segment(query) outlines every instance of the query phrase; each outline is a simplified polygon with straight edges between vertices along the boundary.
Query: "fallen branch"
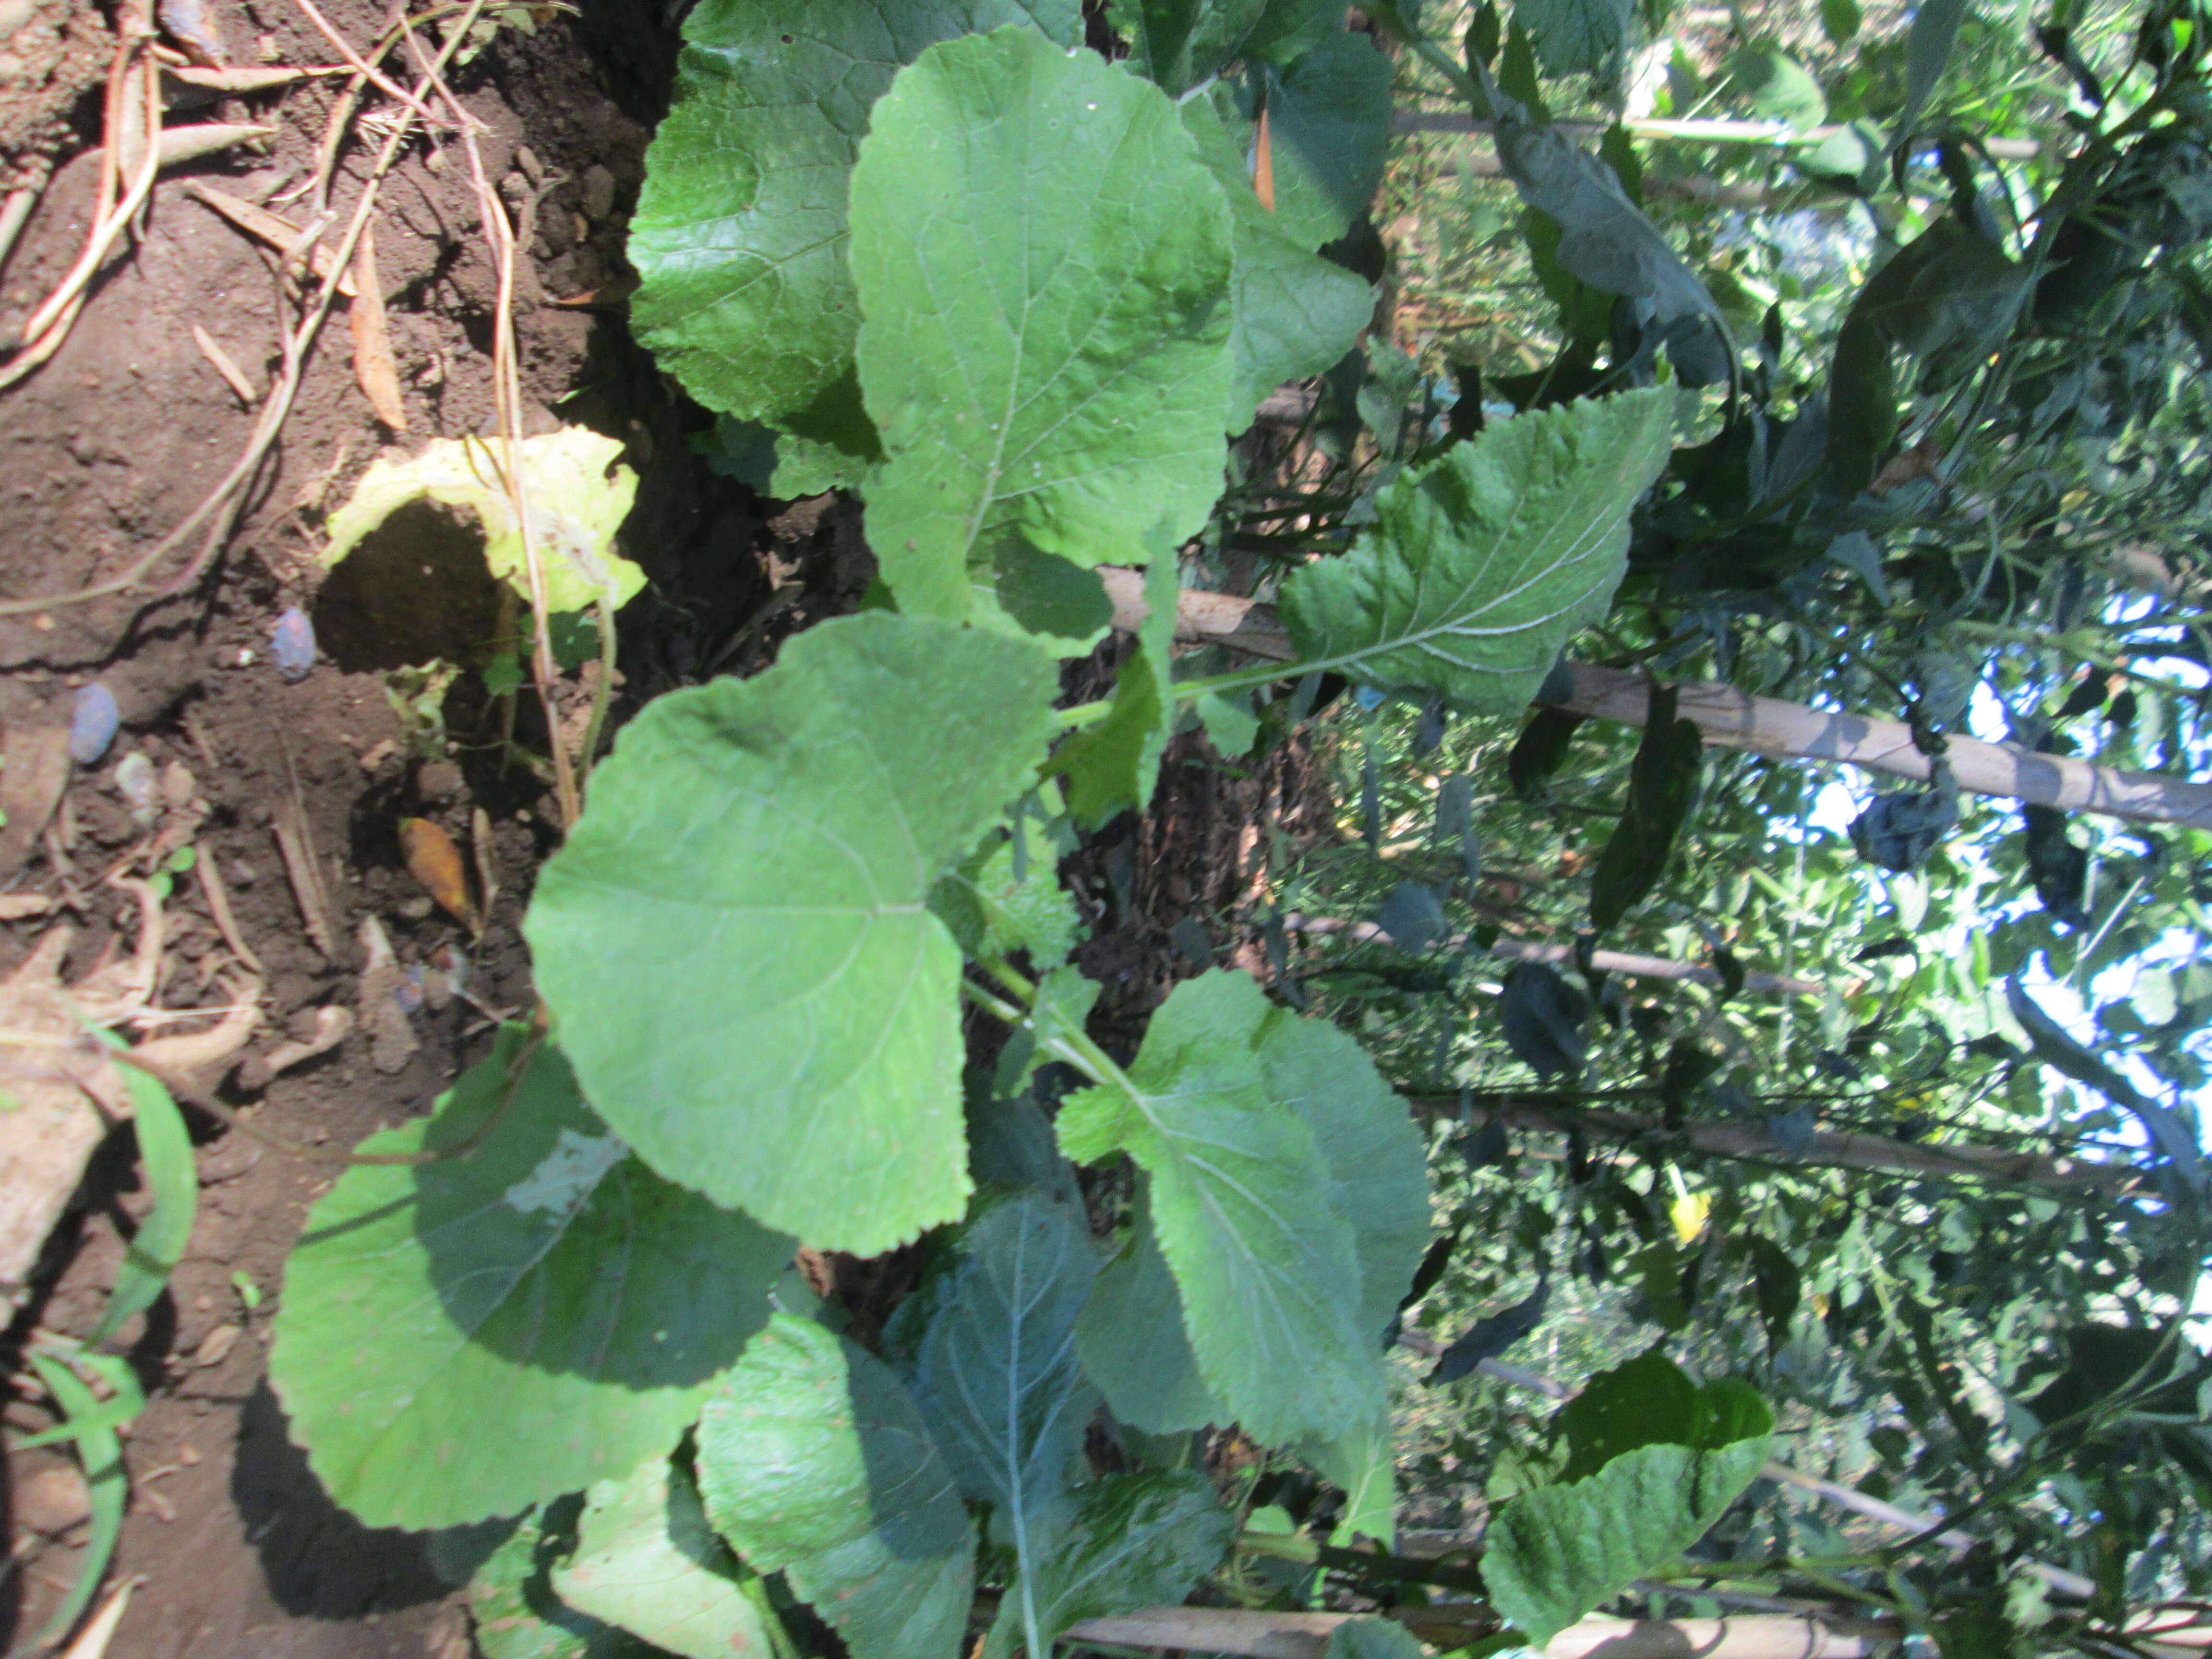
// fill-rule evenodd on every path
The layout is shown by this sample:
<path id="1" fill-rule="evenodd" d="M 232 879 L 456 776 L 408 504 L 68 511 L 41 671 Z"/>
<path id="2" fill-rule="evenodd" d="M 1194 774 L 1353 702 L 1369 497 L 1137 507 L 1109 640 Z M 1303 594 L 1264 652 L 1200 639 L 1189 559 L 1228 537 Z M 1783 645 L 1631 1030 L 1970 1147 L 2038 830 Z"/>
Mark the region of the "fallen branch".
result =
<path id="1" fill-rule="evenodd" d="M 1591 965 L 1599 970 L 1633 977 L 1654 978 L 1720 986 L 1725 982 L 1718 970 L 1705 965 L 1634 953 L 1601 950 L 1591 951 Z M 1335 918 L 1310 917 L 1291 911 L 1280 918 L 1285 929 L 1315 937 L 1340 937 L 1358 943 L 1388 942 L 1390 936 L 1376 923 Z M 1488 954 L 1498 959 L 1557 963 L 1572 961 L 1575 952 L 1571 945 L 1500 939 L 1488 948 Z M 1820 981 L 1747 969 L 1743 978 L 1743 989 L 1787 994 L 1824 995 L 1827 988 Z M 1456 948 L 1467 943 L 1467 935 L 1454 935 L 1437 948 Z"/>
<path id="2" fill-rule="evenodd" d="M 1705 744 L 1784 759 L 1832 762 L 1917 781 L 1930 781 L 1933 762 L 1915 746 L 1910 729 L 1901 721 L 1833 713 L 1747 693 L 1726 684 L 1693 681 L 1676 684 L 1677 715 L 1697 723 Z M 1959 788 L 1974 793 L 2135 820 L 2212 829 L 2212 784 L 2121 769 L 1952 735 L 1944 756 Z M 1270 605 L 1218 593 L 1185 592 L 1178 605 L 1177 639 L 1230 647 L 1274 661 L 1295 661 L 1297 651 Z M 1647 718 L 1649 680 L 1634 672 L 1569 662 L 1567 691 L 1546 706 L 1641 726 Z M 1138 573 L 1102 567 L 1117 628 L 1133 630 L 1146 613 Z"/>

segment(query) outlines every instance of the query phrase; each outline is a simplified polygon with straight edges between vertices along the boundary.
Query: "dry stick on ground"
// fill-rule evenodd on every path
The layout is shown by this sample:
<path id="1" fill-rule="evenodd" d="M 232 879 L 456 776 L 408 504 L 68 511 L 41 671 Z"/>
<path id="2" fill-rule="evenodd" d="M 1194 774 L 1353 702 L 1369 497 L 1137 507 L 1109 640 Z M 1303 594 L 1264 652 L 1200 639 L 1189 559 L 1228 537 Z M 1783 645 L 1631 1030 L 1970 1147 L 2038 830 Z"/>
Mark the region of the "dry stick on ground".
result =
<path id="1" fill-rule="evenodd" d="M 1719 986 L 1726 983 L 1718 970 L 1705 965 L 1635 953 L 1598 950 L 1590 954 L 1591 965 L 1599 970 L 1627 975 Z M 1389 942 L 1389 933 L 1373 922 L 1307 915 L 1291 911 L 1279 918 L 1285 929 L 1315 937 L 1340 937 L 1356 943 Z M 1576 952 L 1571 945 L 1501 939 L 1488 948 L 1488 955 L 1506 960 L 1558 963 L 1573 960 Z M 1824 995 L 1827 988 L 1820 981 L 1747 969 L 1743 975 L 1742 989 L 1786 994 Z M 1456 949 L 1468 943 L 1465 934 L 1443 939 L 1433 949 Z"/>
<path id="2" fill-rule="evenodd" d="M 1930 780 L 1933 763 L 1915 746 L 1909 726 L 1900 721 L 1826 712 L 1706 681 L 1677 684 L 1677 714 L 1698 725 L 1704 743 L 1785 759 L 1834 762 L 1918 781 Z M 1944 754 L 1958 787 L 1972 793 L 2136 820 L 2212 829 L 2212 783 L 2122 769 L 1953 735 Z M 1273 660 L 1293 662 L 1298 654 L 1271 606 L 1218 593 L 1185 592 L 1178 605 L 1177 638 L 1228 647 Z M 1637 672 L 1569 662 L 1571 690 L 1548 707 L 1641 726 L 1648 717 L 1649 681 Z M 1138 573 L 1102 567 L 1117 628 L 1133 630 L 1146 613 Z"/>

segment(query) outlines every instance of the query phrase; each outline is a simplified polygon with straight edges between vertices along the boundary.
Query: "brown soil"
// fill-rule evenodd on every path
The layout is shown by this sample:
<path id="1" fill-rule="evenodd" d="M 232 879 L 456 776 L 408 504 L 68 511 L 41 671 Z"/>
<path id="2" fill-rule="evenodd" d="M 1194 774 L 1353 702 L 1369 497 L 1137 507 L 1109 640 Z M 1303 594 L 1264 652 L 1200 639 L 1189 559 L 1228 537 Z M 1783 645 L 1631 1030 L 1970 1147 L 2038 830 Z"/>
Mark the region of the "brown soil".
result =
<path id="1" fill-rule="evenodd" d="M 51 900 L 47 913 L 0 924 L 0 970 L 14 967 L 58 921 L 77 929 L 64 980 L 137 941 L 136 908 L 100 877 L 205 809 L 194 840 L 225 877 L 240 934 L 266 969 L 259 1052 L 360 995 L 362 923 L 374 917 L 406 965 L 456 951 L 468 961 L 467 996 L 402 1015 L 379 1005 L 342 1045 L 252 1092 L 233 1076 L 217 1092 L 253 1133 L 194 1110 L 202 1188 L 198 1225 L 167 1294 L 118 1339 L 152 1398 L 125 1442 L 132 1501 L 110 1583 L 143 1580 L 108 1651 L 134 1659 L 465 1655 L 466 1622 L 412 1536 L 363 1530 L 321 1497 L 262 1377 L 285 1256 L 307 1207 L 362 1136 L 417 1113 L 487 1045 L 494 1014 L 531 1006 L 518 922 L 535 867 L 556 838 L 550 791 L 501 745 L 497 713 L 471 676 L 447 698 L 445 733 L 402 727 L 386 673 L 436 656 L 482 659 L 489 586 L 467 533 L 422 512 L 327 579 L 316 562 L 321 518 L 374 456 L 492 427 L 489 353 L 495 279 L 460 156 L 416 142 L 386 184 L 374 228 L 410 433 L 386 434 L 355 381 L 343 307 L 324 331 L 295 406 L 222 556 L 181 592 L 0 615 L 0 722 L 20 785 L 40 732 L 68 725 L 78 690 L 94 678 L 115 696 L 122 729 L 99 764 L 75 769 L 47 835 L 21 823 L 0 836 L 0 892 Z M 537 236 L 516 314 L 532 432 L 566 420 L 623 438 L 642 485 L 625 538 L 653 586 L 624 612 L 623 702 L 667 689 L 686 661 L 745 667 L 809 612 L 847 602 L 864 577 L 849 527 L 823 501 L 764 524 L 759 502 L 709 471 L 691 447 L 704 416 L 672 394 L 611 308 L 544 302 L 620 287 L 623 231 L 675 56 L 674 4 L 588 0 L 576 16 L 539 13 L 533 33 L 505 29 L 453 82 L 487 131 L 484 157 L 511 206 L 537 192 Z M 322 78 L 169 115 L 275 125 L 273 141 L 165 171 L 137 234 L 109 261 L 61 352 L 0 399 L 0 599 L 59 595 L 125 570 L 185 516 L 240 453 L 253 418 L 194 343 L 199 325 L 261 389 L 274 373 L 281 307 L 275 276 L 252 244 L 188 192 L 195 180 L 263 202 L 310 178 L 339 81 Z M 77 256 L 97 182 L 100 91 L 115 41 L 109 16 L 66 0 L 0 0 L 0 191 L 54 171 L 0 278 L 0 341 L 12 335 Z M 38 1431 L 52 1419 L 19 1356 L 33 1330 L 82 1334 L 96 1319 L 145 1200 L 128 1130 L 110 1137 L 46 1250 L 6 1341 L 11 1430 Z M 83 1490 L 65 1453 L 33 1449 L 8 1463 L 12 1577 L 0 1647 L 36 1632 L 76 1570 Z M 480 941 L 439 912 L 404 866 L 397 822 L 428 816 L 468 848 L 478 810 L 488 816 L 499 892 Z M 163 1008 L 218 1006 L 236 969 L 198 878 L 183 875 L 167 902 Z M 326 64 L 335 56 L 293 0 L 207 0 L 235 63 Z M 192 800 L 137 823 L 117 790 L 117 764 L 132 752 L 190 771 Z M 296 809 L 305 822 L 328 915 L 317 944 L 272 827 Z M 270 629 L 288 605 L 312 612 L 324 654 L 307 679 L 287 684 L 270 663 Z M 356 44 L 383 23 L 383 0 L 322 0 L 325 16 Z M 331 204 L 348 213 L 365 172 L 369 135 L 358 134 L 340 164 Z M 180 572 L 191 540 L 155 577 Z"/>

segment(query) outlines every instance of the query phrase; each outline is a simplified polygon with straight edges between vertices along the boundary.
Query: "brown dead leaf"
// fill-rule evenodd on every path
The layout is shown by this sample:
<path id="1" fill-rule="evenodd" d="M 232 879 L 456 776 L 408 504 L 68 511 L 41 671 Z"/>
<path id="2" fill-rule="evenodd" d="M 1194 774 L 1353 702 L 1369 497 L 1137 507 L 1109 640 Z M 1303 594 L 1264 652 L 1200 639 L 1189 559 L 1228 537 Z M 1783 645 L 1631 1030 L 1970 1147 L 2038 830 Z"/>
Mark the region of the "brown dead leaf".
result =
<path id="1" fill-rule="evenodd" d="M 0 827 L 0 878 L 10 874 L 27 858 L 60 802 L 70 775 L 67 724 L 40 726 L 12 722 L 4 732 L 5 767 L 0 769 L 0 812 L 5 812 L 4 827 Z"/>
<path id="2" fill-rule="evenodd" d="M 1263 103 L 1260 112 L 1255 138 L 1254 185 L 1255 194 L 1261 205 L 1271 214 L 1276 210 L 1275 186 L 1268 111 Z"/>
<path id="3" fill-rule="evenodd" d="M 1917 479 L 1935 476 L 1942 453 L 1941 443 L 1932 434 L 1886 462 L 1869 487 L 1869 492 L 1879 496 Z"/>
<path id="4" fill-rule="evenodd" d="M 400 820 L 400 838 L 409 870 L 441 907 L 474 934 L 481 930 L 478 913 L 470 890 L 466 866 L 462 855 L 448 834 L 434 821 L 411 817 Z"/>
<path id="5" fill-rule="evenodd" d="M 354 270 L 356 292 L 350 312 L 356 375 L 378 419 L 395 434 L 406 433 L 408 427 L 375 259 L 373 225 L 364 224 L 358 244 Z"/>

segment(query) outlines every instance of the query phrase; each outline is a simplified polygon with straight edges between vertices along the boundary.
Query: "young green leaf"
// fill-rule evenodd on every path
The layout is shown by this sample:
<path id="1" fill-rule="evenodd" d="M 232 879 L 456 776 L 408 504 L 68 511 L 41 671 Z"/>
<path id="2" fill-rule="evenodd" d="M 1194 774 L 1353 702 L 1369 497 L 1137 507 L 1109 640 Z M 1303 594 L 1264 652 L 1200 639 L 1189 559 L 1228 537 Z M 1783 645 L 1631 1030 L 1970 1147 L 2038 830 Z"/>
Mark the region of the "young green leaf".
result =
<path id="1" fill-rule="evenodd" d="M 88 1347 L 106 1341 L 132 1316 L 147 1309 L 158 1298 L 187 1248 L 196 1218 L 199 1182 L 189 1129 L 168 1090 L 151 1074 L 125 1066 L 118 1068 L 132 1104 L 135 1132 L 153 1205 L 132 1237 L 102 1316 L 85 1340 Z"/>
<path id="2" fill-rule="evenodd" d="M 1539 1646 L 1646 1574 L 1662 1571 L 1708 1530 L 1754 1478 L 1767 1456 L 1768 1438 L 1763 1434 L 1707 1452 L 1674 1444 L 1649 1444 L 1617 1456 L 1589 1478 L 1524 1492 L 1501 1507 L 1486 1534 L 1483 1572 L 1492 1603 L 1533 1646 Z"/>
<path id="3" fill-rule="evenodd" d="M 1236 1534 L 1236 1521 L 1202 1474 L 1182 1470 L 1116 1476 L 1079 1488 L 1063 1521 L 1014 1594 L 1006 1595 L 986 1640 L 982 1659 L 1004 1659 L 1016 1651 L 1048 1652 L 1059 1636 L 1076 1622 L 1148 1606 L 1179 1603 L 1226 1553 Z M 1021 1608 L 1035 1606 L 1034 1626 L 1025 1622 Z"/>
<path id="4" fill-rule="evenodd" d="M 1065 963 L 1082 931 L 1072 899 L 1057 879 L 1058 855 L 1049 832 L 1028 811 L 1017 811 L 1005 828 L 988 831 L 982 846 L 934 884 L 928 904 L 969 958 L 1027 951 L 1034 966 L 1045 970 Z"/>
<path id="5" fill-rule="evenodd" d="M 1138 649 L 1121 665 L 1108 714 L 1100 722 L 1068 738 L 1052 757 L 1054 771 L 1066 777 L 1070 815 L 1080 824 L 1096 829 L 1125 810 L 1144 810 L 1158 781 L 1158 765 L 1172 734 L 1177 707 L 1172 695 L 1172 645 L 1179 580 L 1173 556 L 1159 556 L 1146 568 L 1146 617 L 1138 630 Z"/>
<path id="6" fill-rule="evenodd" d="M 705 1407 L 699 1422 L 697 1457 L 701 1492 L 710 1522 L 760 1573 L 782 1572 L 789 1587 L 836 1628 L 854 1659 L 955 1659 L 972 1599 L 975 1535 L 949 1471 L 908 1394 L 888 1368 L 849 1341 L 811 1322 L 779 1313 L 751 1343 Z"/>
<path id="7" fill-rule="evenodd" d="M 1230 1422 L 1234 1415 L 1215 1399 L 1200 1376 L 1186 1332 L 1182 1299 L 1152 1224 L 1149 1181 L 1140 1177 L 1129 1236 L 1121 1251 L 1103 1267 L 1076 1326 L 1076 1346 L 1085 1372 L 1101 1390 L 1117 1420 L 1145 1432 L 1164 1435 Z"/>
<path id="8" fill-rule="evenodd" d="M 593 777 L 591 804 L 564 848 L 544 866 L 526 924 L 539 981 L 584 1085 L 609 1122 L 658 1170 L 822 1247 L 873 1255 L 960 1214 L 968 1190 L 961 1121 L 958 947 L 924 902 L 938 878 L 1033 778 L 1057 681 L 1051 661 L 1027 642 L 880 611 L 826 623 L 794 638 L 769 672 L 664 696 L 633 720 Z"/>
<path id="9" fill-rule="evenodd" d="M 1069 1473 L 1099 1397 L 1081 1376 L 1074 1348 L 1074 1326 L 1099 1269 L 1080 1211 L 1024 1196 L 994 1207 L 968 1228 L 945 1278 L 929 1291 L 933 1310 L 913 1374 L 913 1389 L 923 1418 L 964 1495 L 993 1506 L 994 1538 L 1013 1549 L 1018 1578 L 1009 1595 L 1030 1653 L 1048 1653 L 1053 1632 L 1041 1628 L 1040 1575 L 1060 1547 L 1069 1494 Z"/>
<path id="10" fill-rule="evenodd" d="M 714 1379 L 768 1316 L 767 1291 L 790 1258 L 792 1242 L 662 1180 L 637 1161 L 584 1103 L 566 1061 L 549 1047 L 528 1056 L 528 1031 L 508 1026 L 489 1058 L 465 1073 L 431 1116 L 373 1137 L 361 1150 L 380 1155 L 466 1152 L 417 1164 L 355 1165 L 315 1207 L 289 1264 L 270 1376 L 313 1468 L 333 1498 L 372 1526 L 443 1527 L 509 1513 L 629 1468 L 673 1444 Z"/>
<path id="11" fill-rule="evenodd" d="M 848 179 L 872 108 L 897 71 L 933 42 L 1006 24 L 1032 21 L 1064 48 L 1080 44 L 1083 27 L 1073 0 L 704 0 L 687 17 L 674 106 L 655 135 L 626 251 L 644 280 L 631 305 L 634 324 L 662 366 L 708 408 L 784 425 L 811 406 L 838 403 L 837 382 L 849 374 L 859 315 L 846 257 Z"/>
<path id="12" fill-rule="evenodd" d="M 856 351 L 865 399 L 882 434 L 887 459 L 866 488 L 870 534 L 886 583 L 908 615 L 995 617 L 1000 568 L 1020 549 L 1090 567 L 1109 561 L 1149 563 L 1202 526 L 1221 487 L 1231 315 L 1229 210 L 1165 95 L 1087 52 L 1066 53 L 1032 31 L 1007 29 L 932 46 L 878 104 L 851 182 L 851 264 L 863 316 Z"/>
<path id="13" fill-rule="evenodd" d="M 1631 769 L 1627 805 L 1601 852 L 1591 881 L 1592 928 L 1600 935 L 1610 930 L 1656 885 L 1697 801 L 1702 757 L 1702 734 L 1695 721 L 1674 718 L 1675 694 L 1672 687 L 1656 687 L 1650 694 L 1650 712 Z"/>
<path id="14" fill-rule="evenodd" d="M 1358 1261 L 1352 1227 L 1333 1193 L 1331 1173 L 1311 1128 L 1293 1110 L 1270 1099 L 1255 1046 L 1272 1010 L 1249 976 L 1224 969 L 1182 983 L 1152 1018 L 1126 1085 L 1087 1088 L 1065 1101 L 1056 1123 L 1064 1152 L 1080 1164 L 1122 1150 L 1152 1176 L 1153 1223 L 1184 1301 L 1186 1329 L 1206 1386 L 1263 1443 L 1337 1437 L 1372 1416 L 1382 1400 L 1379 1334 L 1363 1331 Z"/>
<path id="15" fill-rule="evenodd" d="M 692 1476 L 659 1455 L 622 1480 L 597 1482 L 589 1488 L 577 1528 L 575 1553 L 550 1573 L 551 1589 L 567 1606 L 629 1632 L 682 1659 L 727 1659 L 730 1655 L 770 1652 L 771 1642 L 758 1607 L 740 1583 L 741 1567 L 708 1524 Z"/>
<path id="16" fill-rule="evenodd" d="M 1674 394 L 1662 388 L 1530 412 L 1496 424 L 1425 467 L 1407 470 L 1377 495 L 1378 519 L 1346 556 L 1304 566 L 1284 586 L 1282 612 L 1307 669 L 1335 669 L 1382 688 L 1437 690 L 1470 710 L 1505 713 L 1526 705 L 1569 635 L 1604 612 L 1625 568 L 1630 508 L 1668 462 Z"/>

